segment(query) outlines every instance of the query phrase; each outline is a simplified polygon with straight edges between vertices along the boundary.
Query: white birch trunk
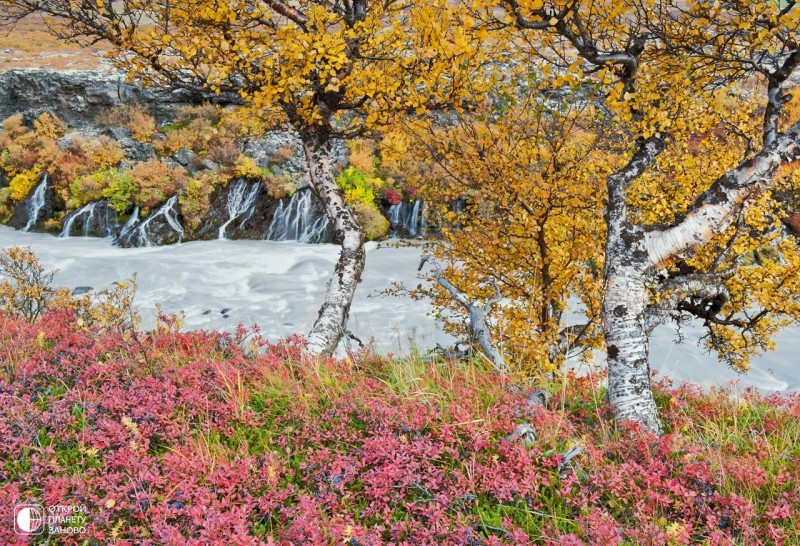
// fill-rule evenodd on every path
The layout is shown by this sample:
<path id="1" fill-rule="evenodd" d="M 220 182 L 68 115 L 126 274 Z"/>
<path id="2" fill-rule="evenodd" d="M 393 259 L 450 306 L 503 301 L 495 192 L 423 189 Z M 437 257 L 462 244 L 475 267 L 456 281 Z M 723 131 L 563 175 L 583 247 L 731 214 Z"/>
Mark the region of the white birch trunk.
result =
<path id="1" fill-rule="evenodd" d="M 774 137 L 772 144 L 760 153 L 742 163 L 716 181 L 698 200 L 680 222 L 666 228 L 651 231 L 646 234 L 646 244 L 651 266 L 658 267 L 670 258 L 680 254 L 709 241 L 715 235 L 721 233 L 733 222 L 740 207 L 751 197 L 772 187 L 774 176 L 780 166 L 796 161 L 800 158 L 800 123 L 797 123 L 784 133 Z"/>
<path id="2" fill-rule="evenodd" d="M 635 268 L 621 267 L 611 273 L 607 280 L 603 306 L 603 323 L 608 359 L 608 400 L 616 422 L 634 421 L 640 423 L 650 432 L 660 435 L 663 431 L 650 386 L 649 341 L 646 328 L 645 313 L 648 295 L 644 276 Z"/>
<path id="3" fill-rule="evenodd" d="M 629 222 L 626 191 L 631 182 L 643 174 L 665 147 L 665 141 L 653 139 L 642 144 L 627 166 L 608 178 L 608 211 L 606 216 L 607 236 L 604 274 L 606 281 L 602 310 L 603 328 L 607 352 L 608 378 L 608 400 L 616 422 L 634 421 L 639 423 L 652 433 L 661 434 L 662 428 L 650 386 L 649 345 L 645 314 L 648 301 L 647 283 L 645 273 L 648 267 L 644 233 L 641 227 Z"/>
<path id="4" fill-rule="evenodd" d="M 728 227 L 749 198 L 772 187 L 774 175 L 780 166 L 800 159 L 800 122 L 774 138 L 768 147 L 721 177 L 702 195 L 684 217 L 673 225 L 657 229 L 640 227 L 629 222 L 625 194 L 629 183 L 642 174 L 660 151 L 652 143 L 642 147 L 623 170 L 608 179 L 609 196 L 605 277 L 606 283 L 603 312 L 603 324 L 608 356 L 608 397 L 616 422 L 636 421 L 655 434 L 663 433 L 650 386 L 648 319 L 645 313 L 649 298 L 647 284 L 657 269 L 668 260 L 705 243 Z"/>
<path id="5" fill-rule="evenodd" d="M 329 139 L 321 141 L 312 136 L 302 135 L 303 147 L 308 165 L 312 189 L 321 200 L 333 227 L 335 240 L 341 244 L 341 253 L 327 287 L 324 301 L 320 309 L 318 317 L 307 337 L 307 351 L 312 354 L 331 356 L 346 331 L 346 324 L 356 288 L 360 282 L 365 263 L 364 234 L 353 210 L 346 206 L 342 192 L 338 188 L 332 168 L 332 147 Z"/>

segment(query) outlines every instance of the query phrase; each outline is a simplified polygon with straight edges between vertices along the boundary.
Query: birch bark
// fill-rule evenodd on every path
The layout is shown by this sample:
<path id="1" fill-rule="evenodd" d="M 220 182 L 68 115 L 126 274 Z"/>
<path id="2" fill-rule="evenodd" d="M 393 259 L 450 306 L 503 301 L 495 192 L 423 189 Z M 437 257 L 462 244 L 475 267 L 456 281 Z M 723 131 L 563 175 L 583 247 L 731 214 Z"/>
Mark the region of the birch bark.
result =
<path id="1" fill-rule="evenodd" d="M 308 167 L 312 189 L 321 200 L 333 227 L 335 240 L 341 245 L 341 252 L 327 287 L 325 297 L 318 316 L 307 337 L 307 349 L 309 353 L 327 356 L 332 355 L 341 339 L 346 332 L 346 325 L 356 288 L 360 282 L 365 263 L 364 235 L 353 210 L 346 206 L 343 194 L 338 188 L 332 168 L 332 143 L 330 139 L 305 134 L 301 137 Z"/>

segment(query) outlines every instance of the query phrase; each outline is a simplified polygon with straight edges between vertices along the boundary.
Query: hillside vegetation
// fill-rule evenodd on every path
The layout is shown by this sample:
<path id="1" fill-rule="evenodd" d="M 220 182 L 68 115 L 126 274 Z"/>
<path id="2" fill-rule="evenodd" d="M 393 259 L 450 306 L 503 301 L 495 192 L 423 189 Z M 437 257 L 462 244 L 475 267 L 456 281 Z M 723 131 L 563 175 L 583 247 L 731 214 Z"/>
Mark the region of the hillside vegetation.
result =
<path id="1" fill-rule="evenodd" d="M 380 357 L 368 352 L 340 361 L 308 357 L 298 337 L 273 345 L 242 328 L 234 334 L 179 331 L 180 319 L 163 315 L 153 331 L 141 332 L 129 307 L 131 286 L 123 284 L 97 301 L 47 310 L 23 320 L 7 301 L 0 317 L 0 435 L 0 505 L 7 507 L 35 500 L 46 505 L 86 506 L 82 534 L 30 537 L 28 543 L 87 544 L 574 544 L 797 544 L 799 519 L 800 396 L 761 397 L 754 391 L 701 390 L 656 381 L 655 394 L 667 433 L 659 439 L 636 428 L 615 429 L 606 400 L 602 376 L 565 376 L 540 385 L 556 393 L 549 399 L 513 377 L 499 378 L 478 362 L 458 362 L 418 357 Z M 0 526 L 0 543 L 22 543 L 9 526 Z"/>

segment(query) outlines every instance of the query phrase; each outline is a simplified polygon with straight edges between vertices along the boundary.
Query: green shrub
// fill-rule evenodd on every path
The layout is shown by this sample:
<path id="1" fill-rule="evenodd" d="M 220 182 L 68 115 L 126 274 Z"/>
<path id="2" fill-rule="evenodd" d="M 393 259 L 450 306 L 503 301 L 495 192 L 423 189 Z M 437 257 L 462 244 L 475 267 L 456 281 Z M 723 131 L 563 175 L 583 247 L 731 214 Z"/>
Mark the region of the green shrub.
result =
<path id="1" fill-rule="evenodd" d="M 216 173 L 206 171 L 199 174 L 197 178 L 193 178 L 189 179 L 184 190 L 179 199 L 181 209 L 185 222 L 187 230 L 190 234 L 195 232 L 200 225 L 203 218 L 208 212 L 210 208 L 210 198 L 215 188 L 220 185 L 220 179 Z"/>
<path id="2" fill-rule="evenodd" d="M 137 189 L 128 172 L 117 172 L 117 174 L 111 178 L 109 186 L 103 190 L 103 195 L 109 202 L 112 207 L 120 214 L 124 213 L 128 208 L 132 202 Z"/>
<path id="3" fill-rule="evenodd" d="M 115 210 L 120 205 L 123 198 L 121 194 L 121 188 L 125 186 L 125 175 L 115 168 L 107 168 L 76 177 L 70 184 L 70 196 L 68 203 L 68 208 L 77 208 L 91 202 L 110 197 Z"/>
<path id="4" fill-rule="evenodd" d="M 384 182 L 379 178 L 373 177 L 357 168 L 351 166 L 344 170 L 337 179 L 337 183 L 340 189 L 344 192 L 346 201 L 352 205 L 356 203 L 369 204 L 374 204 L 376 196 L 376 192 L 382 188 Z"/>

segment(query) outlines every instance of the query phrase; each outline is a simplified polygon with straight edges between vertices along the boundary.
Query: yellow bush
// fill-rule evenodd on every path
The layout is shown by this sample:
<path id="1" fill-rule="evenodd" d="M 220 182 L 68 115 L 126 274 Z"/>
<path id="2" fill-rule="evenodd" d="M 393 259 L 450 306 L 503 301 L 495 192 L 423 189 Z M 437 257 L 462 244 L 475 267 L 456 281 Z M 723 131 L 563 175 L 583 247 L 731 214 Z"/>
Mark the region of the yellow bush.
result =
<path id="1" fill-rule="evenodd" d="M 154 118 L 141 110 L 132 110 L 129 125 L 133 139 L 140 142 L 152 142 L 156 129 L 156 123 Z"/>
<path id="2" fill-rule="evenodd" d="M 7 315 L 23 318 L 27 321 L 32 322 L 39 318 L 47 308 L 47 304 L 53 296 L 55 291 L 50 287 L 57 270 L 47 271 L 34 254 L 29 248 L 12 247 L 0 250 L 0 304 Z"/>
<path id="3" fill-rule="evenodd" d="M 120 331 L 135 332 L 140 322 L 140 317 L 133 307 L 136 286 L 135 279 L 113 285 L 108 289 L 74 298 L 68 288 L 53 289 L 52 282 L 57 270 L 46 270 L 30 248 L 13 247 L 0 250 L 0 306 L 7 315 L 19 317 L 29 322 L 36 322 L 46 310 L 66 310 L 74 312 L 78 324 L 88 327 L 107 329 L 113 328 Z"/>
<path id="4" fill-rule="evenodd" d="M 97 168 L 112 168 L 117 167 L 124 156 L 124 152 L 118 142 L 105 136 L 102 136 L 97 139 L 80 139 L 76 138 L 75 141 L 82 155 L 90 160 L 92 167 Z"/>
<path id="5" fill-rule="evenodd" d="M 13 200 L 20 201 L 26 198 L 40 181 L 41 179 L 41 173 L 39 169 L 34 168 L 29 170 L 23 171 L 16 175 L 11 179 L 9 184 L 10 196 Z"/>
<path id="6" fill-rule="evenodd" d="M 207 149 L 208 143 L 218 132 L 217 128 L 213 126 L 212 121 L 205 118 L 198 118 L 188 121 L 183 121 L 171 127 L 165 129 L 165 134 L 163 139 L 154 143 L 155 150 L 161 155 L 172 155 L 180 149 L 184 148 L 192 150 L 199 154 Z"/>
<path id="7" fill-rule="evenodd" d="M 57 117 L 45 112 L 43 112 L 34 122 L 34 131 L 40 139 L 50 139 L 54 140 L 59 138 L 67 132 L 67 125 Z"/>
<path id="8" fill-rule="evenodd" d="M 234 169 L 235 177 L 255 180 L 264 178 L 266 174 L 264 170 L 258 166 L 254 160 L 251 157 L 240 155 L 235 162 Z"/>

